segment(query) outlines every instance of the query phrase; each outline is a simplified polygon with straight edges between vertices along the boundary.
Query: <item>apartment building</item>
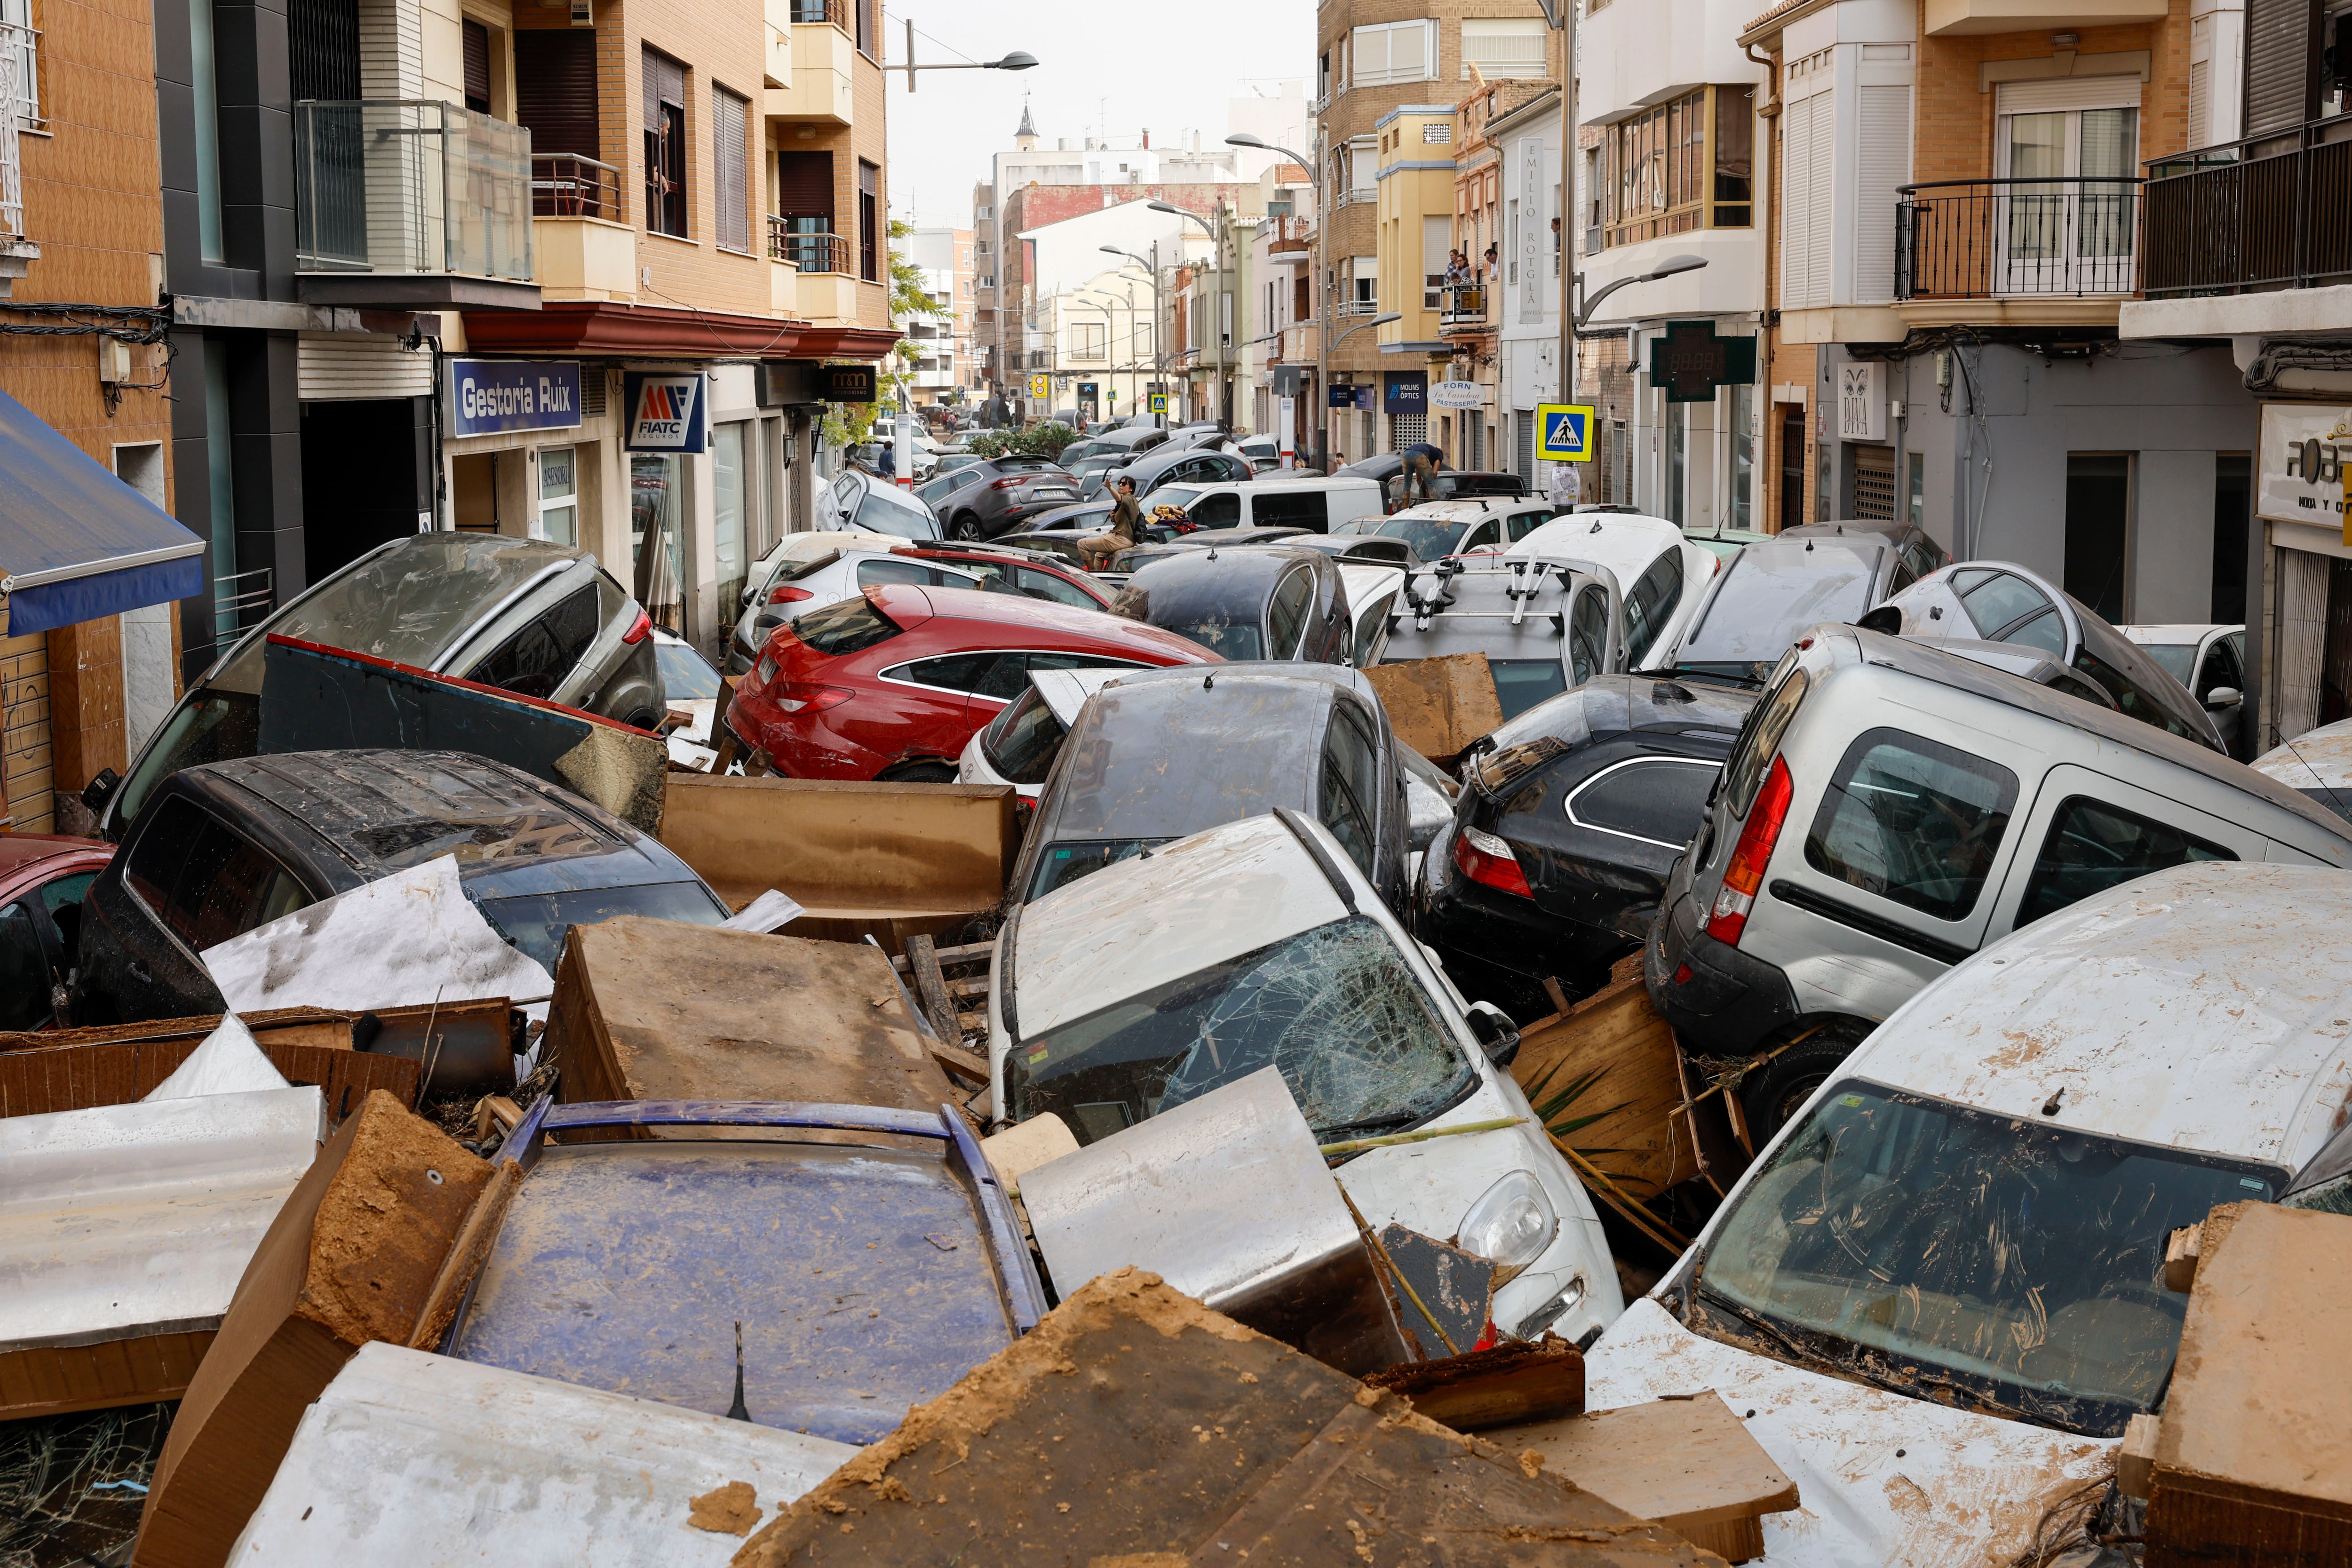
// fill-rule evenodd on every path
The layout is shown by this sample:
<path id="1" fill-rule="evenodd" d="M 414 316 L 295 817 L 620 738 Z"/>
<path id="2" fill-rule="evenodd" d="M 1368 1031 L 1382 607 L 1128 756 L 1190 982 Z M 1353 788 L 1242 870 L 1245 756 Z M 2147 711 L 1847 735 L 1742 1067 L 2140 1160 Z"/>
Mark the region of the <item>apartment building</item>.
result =
<path id="1" fill-rule="evenodd" d="M 1534 479 L 1534 406 L 1557 398 L 1558 260 L 1547 234 L 1517 221 L 1531 174 L 1539 192 L 1545 180 L 1557 181 L 1560 96 L 1557 85 L 1535 79 L 1481 83 L 1454 106 L 1450 249 L 1462 258 L 1459 278 L 1438 289 L 1437 333 L 1449 361 L 1433 392 L 1433 439 L 1464 469 L 1507 468 Z M 1526 446 L 1525 468 L 1517 461 L 1517 445 Z"/>
<path id="2" fill-rule="evenodd" d="M 2116 336 L 2135 353 L 2186 351 L 2236 378 L 2254 410 L 2232 424 L 2246 450 L 2216 454 L 2212 615 L 2249 624 L 2248 668 L 2236 682 L 2255 703 L 2263 747 L 2352 714 L 2352 4 L 2345 0 L 2249 0 L 2243 13 L 2192 7 L 2185 153 L 2146 162 L 2140 258 L 2141 298 L 2122 305 Z M 2140 489 L 2171 480 L 2161 472 L 2140 479 Z"/>
<path id="3" fill-rule="evenodd" d="M 1318 460 L 1343 452 L 1352 459 L 1428 437 L 1432 364 L 1443 369 L 1454 352 L 1439 332 L 1445 261 L 1454 231 L 1454 105 L 1468 89 L 1490 80 L 1559 78 L 1561 46 L 1533 0 L 1337 0 L 1321 7 L 1318 20 L 1318 156 L 1322 202 L 1308 300 L 1318 347 L 1328 354 L 1328 384 L 1301 388 L 1315 414 Z M 1370 319 L 1391 311 L 1403 319 L 1370 331 Z M 1557 213 L 1556 197 L 1548 197 L 1542 221 Z"/>
<path id="4" fill-rule="evenodd" d="M 929 320 L 910 324 L 907 332 L 923 352 L 916 370 L 916 395 L 922 404 L 958 403 L 972 399 L 981 385 L 975 336 L 976 294 L 974 263 L 975 233 L 972 229 L 936 226 L 915 228 L 907 242 L 908 259 L 925 273 L 925 285 L 937 308 Z"/>
<path id="5" fill-rule="evenodd" d="M 1265 172 L 1259 184 L 1265 216 L 1249 224 L 1245 323 L 1242 342 L 1244 384 L 1250 389 L 1248 413 L 1235 412 L 1255 431 L 1275 435 L 1286 452 L 1310 453 L 1319 421 L 1305 400 L 1319 340 L 1319 326 L 1313 310 L 1317 221 L 1316 193 L 1304 167 L 1286 163 Z"/>
<path id="6" fill-rule="evenodd" d="M 163 249 L 151 26 L 146 5 L 134 0 L 82 0 L 82 4 L 0 6 L 0 826 L 16 832 L 80 828 L 75 795 L 105 767 L 120 771 L 178 695 L 173 601 L 198 591 L 204 543 L 167 515 L 173 497 L 161 255 Z M 47 972 L 29 929 L 0 921 L 0 973 L 17 978 Z"/>
<path id="7" fill-rule="evenodd" d="M 766 5 L 520 0 L 163 0 L 155 7 L 167 260 L 181 391 L 173 405 L 182 517 L 212 542 L 208 596 L 182 617 L 192 664 L 307 584 L 389 538 L 432 527 L 558 539 L 589 547 L 667 627 L 702 642 L 720 637 L 749 562 L 771 537 L 809 517 L 821 361 L 878 358 L 890 348 L 879 0 L 774 0 Z M 675 429 L 639 416 L 649 408 L 683 413 Z"/>

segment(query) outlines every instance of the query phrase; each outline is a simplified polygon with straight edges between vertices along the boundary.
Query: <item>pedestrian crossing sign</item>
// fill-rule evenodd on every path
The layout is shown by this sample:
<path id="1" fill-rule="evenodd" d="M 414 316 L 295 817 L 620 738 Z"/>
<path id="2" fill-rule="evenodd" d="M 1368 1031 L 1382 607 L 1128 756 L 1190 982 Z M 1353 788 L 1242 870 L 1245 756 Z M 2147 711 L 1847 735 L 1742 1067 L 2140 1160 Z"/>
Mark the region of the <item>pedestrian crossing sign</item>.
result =
<path id="1" fill-rule="evenodd" d="M 1592 437 L 1595 409 L 1591 405 L 1539 405 L 1537 409 L 1537 457 L 1542 460 L 1559 462 L 1585 462 L 1593 459 Z"/>
<path id="2" fill-rule="evenodd" d="M 1168 395 L 1163 393 L 1150 394 L 1148 413 L 1163 415 L 1168 412 L 1169 401 Z"/>

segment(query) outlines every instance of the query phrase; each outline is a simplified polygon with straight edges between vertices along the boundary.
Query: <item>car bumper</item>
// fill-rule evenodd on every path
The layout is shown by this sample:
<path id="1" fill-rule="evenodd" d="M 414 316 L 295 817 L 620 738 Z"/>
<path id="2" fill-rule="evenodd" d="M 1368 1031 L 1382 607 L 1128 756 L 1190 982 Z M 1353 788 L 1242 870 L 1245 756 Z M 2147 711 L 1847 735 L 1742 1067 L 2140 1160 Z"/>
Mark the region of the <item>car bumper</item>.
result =
<path id="1" fill-rule="evenodd" d="M 1548 912 L 1531 900 L 1487 889 L 1464 876 L 1450 863 L 1451 834 L 1441 834 L 1431 847 L 1419 916 L 1420 934 L 1433 946 L 1539 981 L 1550 977 L 1578 987 L 1631 945 L 1628 938 Z"/>
<path id="2" fill-rule="evenodd" d="M 764 752 L 777 772 L 793 778 L 869 781 L 898 758 L 878 753 L 852 740 L 826 721 L 831 715 L 856 709 L 856 697 L 836 708 L 793 714 L 753 692 L 739 691 L 727 711 L 726 723 L 744 746 Z"/>
<path id="3" fill-rule="evenodd" d="M 1792 990 L 1782 970 L 1706 934 L 1697 925 L 1697 899 L 1686 890 L 1667 904 L 1644 949 L 1643 976 L 1654 1005 L 1687 1047 L 1706 1055 L 1741 1057 L 1751 1054 L 1760 1041 L 1799 1016 Z"/>

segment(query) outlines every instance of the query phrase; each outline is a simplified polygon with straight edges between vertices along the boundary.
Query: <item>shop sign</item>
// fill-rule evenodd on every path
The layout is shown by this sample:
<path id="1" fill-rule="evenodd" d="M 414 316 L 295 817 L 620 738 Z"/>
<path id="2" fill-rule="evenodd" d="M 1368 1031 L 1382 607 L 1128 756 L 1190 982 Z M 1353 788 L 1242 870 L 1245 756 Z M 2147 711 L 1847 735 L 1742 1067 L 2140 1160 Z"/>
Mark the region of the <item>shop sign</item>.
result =
<path id="1" fill-rule="evenodd" d="M 2256 512 L 2268 520 L 2340 529 L 2352 545 L 2352 406 L 2270 403 L 2261 408 L 2261 447 L 2256 464 Z"/>
<path id="2" fill-rule="evenodd" d="M 1413 415 L 1425 414 L 1427 405 L 1427 376 L 1425 372 L 1384 372 L 1384 410 L 1392 416 L 1398 414 Z"/>
<path id="3" fill-rule="evenodd" d="M 1438 407 L 1453 409 L 1472 409 L 1484 407 L 1486 403 L 1485 389 L 1480 384 L 1471 381 L 1448 380 L 1436 384 L 1431 390 L 1431 400 Z"/>
<path id="4" fill-rule="evenodd" d="M 1653 384 L 1664 390 L 1669 403 L 1711 402 L 1718 386 L 1755 383 L 1757 339 L 1752 335 L 1717 336 L 1714 321 L 1671 321 L 1663 334 L 1650 340 L 1649 375 Z"/>
<path id="5" fill-rule="evenodd" d="M 701 453 L 707 448 L 705 377 L 698 373 L 687 374 L 628 372 L 625 374 L 625 392 L 628 416 L 625 445 L 628 450 L 676 453 Z"/>
<path id="6" fill-rule="evenodd" d="M 1877 443 L 1885 441 L 1886 400 L 1881 394 L 1882 364 L 1876 362 L 1852 362 L 1838 365 L 1838 436 L 1841 440 Z"/>
<path id="7" fill-rule="evenodd" d="M 574 428 L 581 425 L 581 370 L 578 363 L 461 359 L 448 361 L 449 384 L 446 435 L 451 438 L 511 432 Z"/>
<path id="8" fill-rule="evenodd" d="M 877 370 L 874 364 L 829 364 L 822 367 L 820 373 L 823 401 L 847 404 L 870 404 L 877 401 Z"/>

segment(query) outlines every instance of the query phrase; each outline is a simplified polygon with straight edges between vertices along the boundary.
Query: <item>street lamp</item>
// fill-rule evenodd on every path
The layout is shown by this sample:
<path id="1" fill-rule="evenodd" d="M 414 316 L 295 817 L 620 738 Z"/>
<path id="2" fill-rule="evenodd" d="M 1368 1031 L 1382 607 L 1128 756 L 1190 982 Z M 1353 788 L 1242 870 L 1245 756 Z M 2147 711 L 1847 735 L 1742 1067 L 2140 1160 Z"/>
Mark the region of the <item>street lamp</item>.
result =
<path id="1" fill-rule="evenodd" d="M 1325 206 L 1323 176 L 1317 161 L 1246 132 L 1229 134 L 1225 139 L 1226 145 L 1279 153 L 1305 169 L 1316 198 L 1317 223 L 1313 265 L 1316 270 L 1315 296 L 1318 326 L 1318 398 L 1322 406 L 1316 425 L 1317 436 L 1316 467 L 1321 468 L 1328 448 L 1328 358 L 1332 345 L 1329 302 L 1325 296 L 1324 278 L 1329 215 Z"/>
<path id="2" fill-rule="evenodd" d="M 905 62 L 883 65 L 880 68 L 886 71 L 904 71 L 908 77 L 907 87 L 910 92 L 917 89 L 916 73 L 926 70 L 982 68 L 1018 71 L 1033 68 L 1039 63 L 1034 57 L 1024 51 L 1013 51 L 997 59 L 982 62 L 949 62 L 918 65 L 914 60 L 916 35 L 914 22 L 910 19 L 906 22 L 906 58 Z"/>
<path id="3" fill-rule="evenodd" d="M 1230 432 L 1233 426 L 1233 394 L 1223 308 L 1226 266 L 1226 234 L 1230 226 L 1223 215 L 1223 197 L 1216 202 L 1220 223 L 1213 225 L 1189 211 L 1161 200 L 1147 203 L 1149 209 L 1175 216 L 1201 226 L 1211 237 L 1215 247 L 1214 271 L 1217 279 L 1211 302 L 1211 330 L 1220 338 L 1217 363 L 1219 412 L 1225 429 Z"/>
<path id="4" fill-rule="evenodd" d="M 1136 307 L 1131 293 L 1131 283 L 1126 299 L 1104 289 L 1082 289 L 1073 291 L 1082 297 L 1090 294 L 1115 306 L 1122 306 L 1129 311 L 1129 333 L 1128 369 L 1129 375 L 1130 412 L 1139 405 L 1137 395 L 1138 374 L 1134 354 L 1133 330 Z M 1118 354 L 1114 351 L 1107 355 L 1107 378 L 1113 380 L 1112 399 L 1115 403 L 1115 376 L 1120 367 Z M 1110 330 L 1115 350 L 1116 330 L 1115 320 Z"/>
<path id="5" fill-rule="evenodd" d="M 1580 331 L 1587 325 L 1601 304 L 1613 292 L 1630 285 L 1653 281 L 1702 268 L 1709 265 L 1708 258 L 1693 254 L 1685 254 L 1667 258 L 1650 272 L 1620 279 L 1606 286 L 1588 298 L 1583 294 L 1583 275 L 1580 272 L 1574 276 L 1578 306 L 1573 317 L 1575 328 Z"/>
<path id="6" fill-rule="evenodd" d="M 1161 326 L 1161 293 L 1156 259 L 1150 260 L 1118 247 L 1106 244 L 1098 247 L 1102 252 L 1131 260 L 1147 272 L 1153 296 L 1154 342 L 1152 363 L 1155 374 L 1160 365 L 1165 342 Z"/>

